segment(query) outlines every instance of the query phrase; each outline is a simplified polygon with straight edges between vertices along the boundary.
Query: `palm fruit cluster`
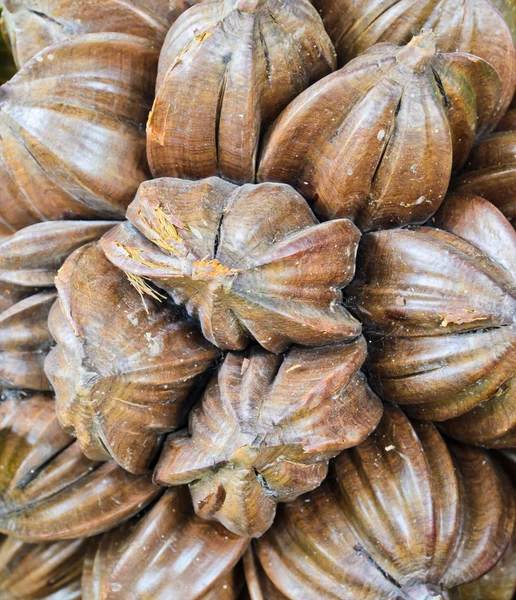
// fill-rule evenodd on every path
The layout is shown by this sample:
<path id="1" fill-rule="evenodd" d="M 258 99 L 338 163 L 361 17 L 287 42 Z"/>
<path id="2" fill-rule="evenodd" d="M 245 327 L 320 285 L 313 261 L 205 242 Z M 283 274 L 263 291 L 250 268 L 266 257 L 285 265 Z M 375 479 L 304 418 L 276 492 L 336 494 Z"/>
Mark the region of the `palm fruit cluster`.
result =
<path id="1" fill-rule="evenodd" d="M 105 0 L 0 0 L 0 581 L 0 600 L 512 600 L 516 597 L 516 102 L 516 2 L 510 0 Z"/>

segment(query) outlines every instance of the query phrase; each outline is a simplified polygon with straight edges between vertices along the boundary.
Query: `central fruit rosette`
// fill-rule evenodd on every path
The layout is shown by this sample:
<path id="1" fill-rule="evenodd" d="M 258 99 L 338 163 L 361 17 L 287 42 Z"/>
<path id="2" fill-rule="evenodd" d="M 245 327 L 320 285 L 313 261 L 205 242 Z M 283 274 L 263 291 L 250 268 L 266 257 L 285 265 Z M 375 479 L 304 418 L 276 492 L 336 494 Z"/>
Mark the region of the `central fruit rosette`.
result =
<path id="1" fill-rule="evenodd" d="M 184 305 L 191 316 L 198 319 L 205 337 L 220 348 L 226 350 L 243 350 L 254 339 L 270 352 L 283 352 L 292 344 L 314 347 L 354 339 L 361 333 L 361 324 L 350 315 L 343 305 L 342 290 L 354 275 L 356 250 L 360 236 L 358 229 L 347 218 L 319 224 L 306 201 L 288 185 L 269 183 L 239 187 L 215 177 L 196 182 L 164 178 L 143 183 L 127 212 L 128 221 L 110 231 L 101 240 L 102 247 L 110 261 L 125 272 L 136 287 L 143 293 L 155 294 L 148 280 L 167 292 L 176 303 Z"/>

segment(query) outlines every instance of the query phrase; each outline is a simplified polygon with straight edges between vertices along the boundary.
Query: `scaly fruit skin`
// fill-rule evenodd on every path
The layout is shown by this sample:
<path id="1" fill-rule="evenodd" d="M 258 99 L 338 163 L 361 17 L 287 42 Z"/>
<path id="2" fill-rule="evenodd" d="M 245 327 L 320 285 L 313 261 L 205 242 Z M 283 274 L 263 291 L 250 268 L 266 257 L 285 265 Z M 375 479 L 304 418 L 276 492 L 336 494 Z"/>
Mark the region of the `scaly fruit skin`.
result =
<path id="1" fill-rule="evenodd" d="M 147 125 L 147 148 L 149 164 L 154 177 L 175 177 L 197 179 L 218 175 L 236 183 L 253 182 L 260 139 L 264 129 L 292 99 L 313 83 L 334 70 L 336 63 L 335 51 L 318 14 L 308 0 L 215 0 L 198 4 L 182 15 L 170 29 L 161 52 L 155 102 Z"/>
<path id="2" fill-rule="evenodd" d="M 371 340 L 369 364 L 372 386 L 381 396 L 404 406 L 410 416 L 420 419 L 437 421 L 446 433 L 464 442 L 496 448 L 515 447 L 516 441 L 516 232 L 498 209 L 484 199 L 467 194 L 456 194 L 447 200 L 435 217 L 437 228 L 425 227 L 371 233 L 364 236 L 359 253 L 356 279 L 349 288 L 349 299 Z"/>
<path id="3" fill-rule="evenodd" d="M 134 515 L 160 494 L 160 488 L 152 484 L 148 477 L 131 475 L 116 465 L 114 461 L 103 463 L 92 461 L 84 456 L 78 444 L 58 424 L 54 402 L 49 395 L 37 394 L 27 399 L 12 394 L 0 404 L 0 522 L 0 532 L 30 542 L 43 542 L 90 537 L 109 530 Z"/>
<path id="4" fill-rule="evenodd" d="M 255 340 L 270 352 L 282 352 L 292 344 L 316 346 L 352 339 L 361 334 L 361 326 L 342 305 L 342 288 L 353 278 L 356 252 L 360 233 L 350 221 L 342 219 L 320 224 L 303 198 L 289 186 L 270 183 L 238 187 L 217 177 L 195 182 L 165 178 L 142 183 L 136 198 L 127 211 L 129 221 L 102 236 L 101 245 L 109 260 L 132 277 L 150 279 L 199 320 L 205 337 L 220 348 L 226 350 L 242 350 Z"/>
<path id="5" fill-rule="evenodd" d="M 516 54 L 513 41 L 516 37 L 516 10 L 513 0 L 396 0 L 313 0 L 313 4 L 320 13 L 329 34 L 336 47 L 340 64 L 344 65 L 376 43 L 388 42 L 400 45 L 408 43 L 413 35 L 417 35 L 422 30 L 434 30 L 437 36 L 437 46 L 439 53 L 463 52 L 475 55 L 491 63 L 498 72 L 503 83 L 501 113 L 505 112 L 511 100 L 516 84 Z"/>
<path id="6" fill-rule="evenodd" d="M 0 87 L 0 134 L 2 141 L 0 148 L 0 236 L 44 220 L 111 219 L 122 218 L 140 183 L 149 177 L 145 153 L 145 124 L 152 101 L 158 54 L 155 44 L 141 38 L 114 33 L 79 36 L 47 48 L 32 59 L 7 83 Z"/>
<path id="7" fill-rule="evenodd" d="M 69 541 L 63 541 L 44 544 L 30 544 L 13 538 L 0 535 L 0 600 L 77 600 L 81 599 L 81 578 L 84 560 L 90 541 L 82 539 Z"/>
<path id="8" fill-rule="evenodd" d="M 206 341 L 196 327 L 175 308 L 152 297 L 143 298 L 131 284 L 124 273 L 109 262 L 97 244 L 90 244 L 78 249 L 66 260 L 56 279 L 59 298 L 50 312 L 49 327 L 58 345 L 49 353 L 45 363 L 46 372 L 56 392 L 57 413 L 61 423 L 69 434 L 76 436 L 85 454 L 92 460 L 107 460 L 112 457 L 125 469 L 133 473 L 144 473 L 159 450 L 165 434 L 183 425 L 192 403 L 191 395 L 204 372 L 215 364 L 220 351 Z"/>
<path id="9" fill-rule="evenodd" d="M 183 600 L 236 600 L 241 587 L 243 578 L 240 572 L 233 569 L 248 545 L 248 541 L 231 533 L 219 524 L 203 520 L 196 516 L 192 508 L 188 490 L 183 487 L 167 491 L 145 515 L 136 518 L 102 537 L 97 549 L 93 548 L 88 558 L 83 577 L 83 600 Z"/>
<path id="10" fill-rule="evenodd" d="M 512 223 L 516 225 L 516 109 L 511 109 L 506 114 L 497 128 L 496 132 L 481 139 L 475 144 L 469 157 L 463 173 L 452 182 L 453 187 L 456 191 L 477 194 L 487 199 L 500 209 Z"/>
<path id="11" fill-rule="evenodd" d="M 365 442 L 342 453 L 333 461 L 329 478 L 320 488 L 290 504 L 282 505 L 274 525 L 254 546 L 261 566 L 276 588 L 290 600 L 356 599 L 361 600 L 445 600 L 447 590 L 480 577 L 498 561 L 510 541 L 514 523 L 514 490 L 499 467 L 487 451 L 444 441 L 432 423 L 409 422 L 399 408 L 387 405 L 381 424 Z"/>
<path id="12" fill-rule="evenodd" d="M 382 413 L 381 401 L 369 390 L 363 375 L 358 372 L 365 358 L 365 341 L 360 338 L 353 342 L 314 349 L 291 349 L 285 356 L 276 356 L 256 347 L 245 354 L 228 354 L 218 374 L 211 381 L 200 402 L 190 415 L 189 430 L 169 436 L 155 471 L 154 480 L 163 485 L 177 485 L 189 483 L 196 512 L 201 517 L 218 520 L 231 531 L 241 536 L 259 537 L 272 525 L 278 502 L 289 502 L 301 494 L 318 486 L 326 476 L 329 460 L 343 449 L 360 443 L 377 425 Z"/>
<path id="13" fill-rule="evenodd" d="M 171 24 L 180 12 L 169 0 L 103 0 L 99 2 L 92 2 L 88 0 L 2 0 L 3 33 L 9 41 L 16 64 L 20 68 L 39 52 L 48 46 L 65 41 L 75 36 L 83 34 L 109 32 L 135 35 L 149 40 L 160 46 L 163 42 Z"/>
<path id="14" fill-rule="evenodd" d="M 301 94 L 285 109 L 272 126 L 265 141 L 258 172 L 258 181 L 279 181 L 293 185 L 312 205 L 315 213 L 326 219 L 349 218 L 363 231 L 424 222 L 438 209 L 446 193 L 452 172 L 459 169 L 466 159 L 476 136 L 492 129 L 499 118 L 501 85 L 500 77 L 489 63 L 467 54 L 459 53 L 436 55 L 434 34 L 428 33 L 415 38 L 406 46 L 400 47 L 385 43 L 374 46 L 340 70 L 326 77 Z"/>

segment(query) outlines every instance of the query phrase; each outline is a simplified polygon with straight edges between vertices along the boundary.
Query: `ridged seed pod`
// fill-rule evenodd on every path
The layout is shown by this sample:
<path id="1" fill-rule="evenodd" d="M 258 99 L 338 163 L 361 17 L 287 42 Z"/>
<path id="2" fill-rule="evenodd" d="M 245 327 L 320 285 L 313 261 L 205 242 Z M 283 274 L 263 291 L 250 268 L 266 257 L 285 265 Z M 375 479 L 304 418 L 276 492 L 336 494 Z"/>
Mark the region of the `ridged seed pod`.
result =
<path id="1" fill-rule="evenodd" d="M 434 34 L 428 33 L 416 37 L 404 48 L 387 43 L 374 46 L 340 70 L 326 77 L 301 94 L 285 109 L 272 126 L 265 141 L 258 172 L 258 181 L 280 181 L 294 186 L 313 206 L 315 213 L 325 218 L 350 218 L 364 231 L 424 222 L 437 210 L 447 190 L 452 171 L 460 168 L 466 159 L 476 136 L 492 129 L 499 118 L 501 86 L 500 77 L 490 64 L 467 53 L 436 54 Z"/>
<path id="2" fill-rule="evenodd" d="M 10 43 L 16 63 L 20 67 L 46 47 L 78 35 L 91 33 L 112 32 L 133 35 L 148 39 L 159 45 L 163 43 L 169 27 L 178 13 L 174 8 L 173 3 L 168 0 L 104 0 L 97 2 L 86 0 L 2 0 L 3 31 Z"/>
<path id="3" fill-rule="evenodd" d="M 516 593 L 516 527 L 511 540 L 502 557 L 491 570 L 478 579 L 472 582 L 464 584 L 450 591 L 449 596 L 449 600 L 513 600 Z"/>
<path id="4" fill-rule="evenodd" d="M 448 197 L 435 219 L 438 228 L 425 227 L 373 233 L 364 236 L 359 255 L 356 279 L 349 288 L 349 299 L 372 341 L 368 366 L 373 386 L 383 398 L 405 406 L 407 412 L 415 418 L 436 421 L 451 436 L 464 442 L 492 447 L 515 447 L 516 440 L 516 232 L 498 209 L 484 199 L 466 194 Z"/>
<path id="5" fill-rule="evenodd" d="M 212 379 L 200 402 L 190 415 L 189 430 L 169 435 L 154 475 L 155 481 L 164 485 L 177 485 L 189 483 L 196 513 L 201 517 L 218 520 L 231 531 L 241 536 L 259 537 L 272 525 L 278 502 L 289 502 L 301 494 L 318 486 L 326 476 L 329 460 L 343 449 L 360 443 L 375 428 L 382 414 L 381 402 L 368 388 L 364 376 L 358 372 L 365 358 L 365 342 L 359 339 L 350 343 L 305 350 L 293 348 L 285 356 L 276 356 L 255 347 L 246 354 L 228 354 L 217 376 Z"/>
<path id="6" fill-rule="evenodd" d="M 0 176 L 2 183 L 0 190 L 0 236 L 44 220 L 108 218 L 122 218 L 139 184 L 149 176 L 145 153 L 145 124 L 152 102 L 158 52 L 154 43 L 134 36 L 112 33 L 79 36 L 47 48 L 32 59 L 7 83 L 0 87 Z"/>
<path id="7" fill-rule="evenodd" d="M 512 223 L 516 225 L 516 109 L 510 109 L 500 123 L 496 132 L 483 138 L 477 142 L 473 148 L 463 173 L 452 182 L 456 191 L 477 194 L 487 199 L 500 209 Z"/>
<path id="8" fill-rule="evenodd" d="M 53 340 L 47 325 L 49 312 L 56 299 L 56 291 L 48 291 L 35 294 L 22 299 L 5 310 L 0 312 L 0 387 L 49 391 L 51 387 L 44 371 L 44 362 L 47 354 L 53 345 Z"/>
<path id="9" fill-rule="evenodd" d="M 189 600 L 236 600 L 243 583 L 243 575 L 234 568 L 248 545 L 248 541 L 231 533 L 219 524 L 202 520 L 193 513 L 187 488 L 178 488 L 166 492 L 156 504 L 144 515 L 103 536 L 97 550 L 91 553 L 83 575 L 83 600 Z"/>
<path id="10" fill-rule="evenodd" d="M 333 462 L 328 480 L 318 489 L 290 504 L 282 505 L 273 527 L 254 544 L 261 566 L 274 585 L 287 599 L 298 600 L 445 600 L 448 590 L 478 578 L 493 566 L 503 554 L 511 538 L 514 522 L 514 490 L 499 467 L 486 450 L 444 442 L 432 423 L 410 422 L 397 407 L 386 406 L 383 419 L 376 431 L 362 444 L 339 455 Z M 259 594 L 252 600 L 262 600 Z"/>
<path id="11" fill-rule="evenodd" d="M 79 247 L 97 239 L 114 226 L 117 222 L 105 221 L 58 221 L 35 224 L 27 227 L 10 236 L 0 240 L 0 281 L 11 286 L 31 288 L 53 287 L 55 278 L 59 269 L 71 253 Z"/>
<path id="12" fill-rule="evenodd" d="M 250 600 L 288 600 L 287 596 L 281 593 L 264 571 L 256 556 L 256 554 L 251 546 L 245 553 L 243 561 L 248 594 Z"/>
<path id="13" fill-rule="evenodd" d="M 168 33 L 160 58 L 156 97 L 147 127 L 147 147 L 149 164 L 154 177 L 164 176 L 197 179 L 218 175 L 237 183 L 253 182 L 260 139 L 263 130 L 289 102 L 310 85 L 333 70 L 336 64 L 335 51 L 318 14 L 308 0 L 212 0 L 193 7 L 178 19 Z"/>
<path id="14" fill-rule="evenodd" d="M 0 535 L 0 600 L 81 600 L 81 579 L 84 560 L 88 546 L 90 542 L 86 540 L 63 541 L 44 544 L 30 544 L 13 538 Z"/>
<path id="15" fill-rule="evenodd" d="M 218 359 L 219 351 L 205 340 L 197 328 L 174 308 L 152 297 L 143 298 L 131 284 L 124 273 L 109 262 L 97 244 L 89 244 L 75 251 L 62 267 L 56 280 L 59 297 L 51 311 L 49 319 L 50 330 L 57 343 L 46 359 L 45 369 L 56 393 L 57 413 L 64 428 L 68 433 L 76 436 L 85 454 L 92 460 L 107 460 L 112 457 L 125 469 L 133 473 L 144 473 L 158 451 L 165 435 L 183 424 L 192 403 L 190 396 L 201 375 Z"/>
<path id="16" fill-rule="evenodd" d="M 246 185 L 240 188 L 216 177 L 198 182 L 191 182 L 175 179 L 159 179 L 144 183 L 127 213 L 129 221 L 109 232 L 100 241 L 109 259 L 133 278 L 147 278 L 169 293 L 176 302 L 185 305 L 188 312 L 199 320 L 205 337 L 220 348 L 228 350 L 243 350 L 253 339 L 271 352 L 282 352 L 292 344 L 316 346 L 353 338 L 360 334 L 361 326 L 342 305 L 342 289 L 353 278 L 359 233 L 351 221 L 341 220 L 320 224 L 302 197 L 289 186 L 276 184 Z"/>
<path id="17" fill-rule="evenodd" d="M 466 52 L 479 57 L 491 63 L 499 73 L 503 83 L 502 102 L 502 112 L 506 110 L 516 86 L 516 54 L 513 41 L 516 34 L 516 8 L 513 0 L 398 0 L 313 0 L 314 5 L 320 13 L 329 34 L 336 47 L 339 62 L 343 65 L 375 44 L 381 42 L 388 42 L 400 45 L 408 43 L 413 35 L 417 35 L 422 30 L 434 30 L 437 36 L 437 47 L 440 52 Z"/>
<path id="18" fill-rule="evenodd" d="M 51 390 L 50 385 L 43 371 L 44 358 L 54 343 L 47 325 L 49 311 L 56 297 L 53 287 L 57 271 L 64 261 L 75 249 L 88 242 L 98 238 L 116 223 L 106 221 L 65 221 L 41 223 L 32 225 L 0 241 L 0 386 L 38 390 Z M 37 294 L 38 288 L 50 288 Z"/>
<path id="19" fill-rule="evenodd" d="M 109 530 L 136 514 L 160 493 L 160 488 L 152 484 L 148 477 L 131 475 L 116 465 L 114 461 L 104 463 L 92 461 L 84 456 L 78 444 L 61 429 L 56 416 L 54 401 L 48 396 L 40 394 L 27 399 L 11 395 L 0 404 L 0 504 L 0 532 L 30 542 L 44 542 L 89 537 Z"/>

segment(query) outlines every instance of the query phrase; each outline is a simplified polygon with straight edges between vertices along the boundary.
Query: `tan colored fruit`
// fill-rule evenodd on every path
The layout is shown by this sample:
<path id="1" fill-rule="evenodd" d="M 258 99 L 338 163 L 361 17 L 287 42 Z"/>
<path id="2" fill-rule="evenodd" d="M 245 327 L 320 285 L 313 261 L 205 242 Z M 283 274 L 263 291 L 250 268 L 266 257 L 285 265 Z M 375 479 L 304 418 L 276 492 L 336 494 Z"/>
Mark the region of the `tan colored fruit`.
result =
<path id="1" fill-rule="evenodd" d="M 349 298 L 371 341 L 368 366 L 373 387 L 384 398 L 402 405 L 413 418 L 437 421 L 446 433 L 464 442 L 497 448 L 512 448 L 516 440 L 516 232 L 498 209 L 484 199 L 466 194 L 450 196 L 435 217 L 437 228 L 425 227 L 371 233 L 364 236 L 358 261 L 357 277 L 349 289 Z"/>
<path id="2" fill-rule="evenodd" d="M 219 521 L 236 534 L 249 537 L 259 537 L 272 525 L 278 502 L 290 502 L 301 494 L 318 486 L 326 476 L 329 459 L 344 449 L 360 443 L 376 427 L 382 412 L 381 402 L 368 388 L 364 376 L 358 372 L 365 358 L 365 342 L 359 338 L 353 342 L 306 350 L 295 348 L 283 356 L 276 356 L 255 347 L 246 354 L 228 354 L 217 376 L 212 379 L 200 402 L 190 414 L 189 430 L 169 436 L 154 475 L 155 481 L 163 485 L 177 485 L 189 483 L 195 510 L 199 516 Z"/>
<path id="3" fill-rule="evenodd" d="M 293 185 L 313 206 L 315 213 L 327 219 L 346 218 L 353 220 L 364 231 L 424 222 L 438 209 L 447 191 L 451 174 L 464 164 L 476 136 L 492 129 L 500 117 L 501 80 L 491 64 L 464 53 L 436 54 L 435 37 L 431 32 L 412 38 L 408 45 L 401 47 L 386 43 L 374 46 L 335 73 L 326 77 L 298 96 L 282 113 L 273 125 L 265 141 L 258 172 L 258 181 L 279 181 Z"/>
<path id="4" fill-rule="evenodd" d="M 146 159 L 144 126 L 152 101 L 158 54 L 155 43 L 134 36 L 112 33 L 79 36 L 47 48 L 30 61 L 7 83 L 0 87 L 0 179 L 0 237 L 34 223 L 49 220 L 92 219 L 100 218 L 121 219 L 140 183 L 149 177 Z"/>
<path id="5" fill-rule="evenodd" d="M 112 457 L 125 469 L 133 473 L 144 473 L 160 448 L 165 435 L 183 424 L 192 403 L 191 396 L 202 375 L 217 360 L 219 353 L 177 309 L 148 296 L 144 299 L 131 284 L 124 273 L 110 263 L 97 244 L 88 244 L 71 255 L 60 270 L 56 281 L 59 298 L 50 312 L 49 325 L 57 345 L 46 358 L 45 369 L 55 390 L 58 417 L 67 432 L 76 436 L 85 454 L 92 460 L 107 460 Z"/>
<path id="6" fill-rule="evenodd" d="M 147 149 L 150 167 L 154 177 L 175 177 L 197 179 L 218 175 L 237 183 L 253 182 L 261 135 L 266 127 L 292 99 L 313 83 L 333 70 L 336 64 L 334 48 L 316 11 L 308 0 L 212 0 L 193 7 L 178 19 L 168 33 L 160 58 L 156 97 L 147 127 Z"/>
<path id="7" fill-rule="evenodd" d="M 397 407 L 387 406 L 379 428 L 362 444 L 340 454 L 333 462 L 329 478 L 320 488 L 290 504 L 281 505 L 275 524 L 255 545 L 261 566 L 276 588 L 289 600 L 356 600 L 445 600 L 448 590 L 478 578 L 494 566 L 510 542 L 514 523 L 514 489 L 487 451 L 454 443 L 445 443 L 432 423 L 410 422 Z M 252 600 L 262 600 L 258 594 Z"/>
<path id="8" fill-rule="evenodd" d="M 466 52 L 479 57 L 491 63 L 499 73 L 503 83 L 502 100 L 502 113 L 507 109 L 516 85 L 516 53 L 514 47 L 516 36 L 516 4 L 511 0 L 313 0 L 314 5 L 320 13 L 330 36 L 335 44 L 340 62 L 344 64 L 376 43 L 385 42 L 405 44 L 422 30 L 432 29 L 437 34 L 437 47 L 440 53 L 455 52 Z"/>
<path id="9" fill-rule="evenodd" d="M 243 583 L 242 573 L 234 568 L 248 545 L 248 541 L 231 533 L 219 524 L 202 520 L 194 514 L 187 488 L 178 488 L 166 492 L 154 506 L 145 514 L 132 520 L 102 537 L 98 549 L 92 548 L 83 576 L 83 600 L 197 600 L 236 600 Z"/>
<path id="10" fill-rule="evenodd" d="M 111 32 L 134 35 L 154 41 L 158 46 L 162 44 L 170 25 L 180 12 L 171 0 L 102 0 L 98 1 L 82 0 L 3 0 L 2 5 L 3 30 L 9 40 L 12 51 L 18 67 L 22 66 L 39 52 L 48 46 L 64 41 L 81 34 Z"/>
<path id="11" fill-rule="evenodd" d="M 64 432 L 58 423 L 53 399 L 49 395 L 37 394 L 27 399 L 12 394 L 0 404 L 0 523 L 0 532 L 30 542 L 44 542 L 89 537 L 105 532 L 133 516 L 160 494 L 160 488 L 152 484 L 148 477 L 131 475 L 116 465 L 114 461 L 104 463 L 92 461 L 84 456 L 78 444 L 73 442 L 73 438 Z"/>
<path id="12" fill-rule="evenodd" d="M 179 304 L 183 304 L 191 315 L 199 320 L 205 337 L 223 350 L 241 350 L 255 340 L 272 353 L 284 351 L 292 344 L 315 346 L 351 339 L 361 334 L 361 326 L 342 305 L 342 288 L 353 278 L 356 251 L 360 235 L 356 227 L 347 219 L 320 224 L 302 197 L 288 186 L 277 184 L 246 185 L 241 188 L 217 178 L 194 182 L 165 178 L 143 183 L 127 214 L 129 220 L 102 237 L 101 244 L 109 259 L 133 279 L 149 279 L 165 291 Z"/>

